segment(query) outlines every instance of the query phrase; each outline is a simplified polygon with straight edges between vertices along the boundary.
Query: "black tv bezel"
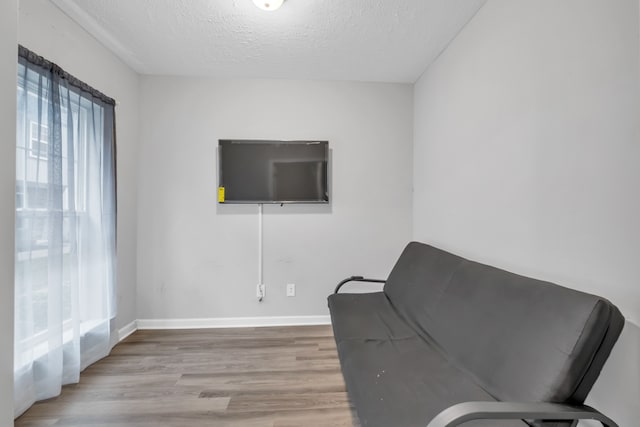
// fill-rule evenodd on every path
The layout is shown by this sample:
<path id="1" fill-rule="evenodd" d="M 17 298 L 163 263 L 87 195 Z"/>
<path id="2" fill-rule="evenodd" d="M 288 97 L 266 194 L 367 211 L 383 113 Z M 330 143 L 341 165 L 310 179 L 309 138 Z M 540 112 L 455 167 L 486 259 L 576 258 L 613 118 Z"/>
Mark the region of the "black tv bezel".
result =
<path id="1" fill-rule="evenodd" d="M 326 153 L 327 165 L 327 172 L 326 177 L 327 183 L 327 200 L 282 200 L 278 201 L 270 200 L 231 200 L 227 201 L 226 198 L 222 203 L 218 198 L 218 204 L 222 205 L 229 204 L 278 204 L 282 205 L 287 204 L 317 204 L 326 205 L 331 203 L 332 197 L 330 187 L 330 152 L 328 140 L 318 140 L 314 139 L 308 140 L 278 140 L 256 139 L 232 139 L 226 138 L 224 139 L 218 139 L 217 155 L 218 181 L 217 179 L 218 189 L 222 187 L 222 183 L 221 146 L 221 142 L 236 143 L 254 143 L 299 145 L 313 143 L 317 143 L 324 144 Z"/>

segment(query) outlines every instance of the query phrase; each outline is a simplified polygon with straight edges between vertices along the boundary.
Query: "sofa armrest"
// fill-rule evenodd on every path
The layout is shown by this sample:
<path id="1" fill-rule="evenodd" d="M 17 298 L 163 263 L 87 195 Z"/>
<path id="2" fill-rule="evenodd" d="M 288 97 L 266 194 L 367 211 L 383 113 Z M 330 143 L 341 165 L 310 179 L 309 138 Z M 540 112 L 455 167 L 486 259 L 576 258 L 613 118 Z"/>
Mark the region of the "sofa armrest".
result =
<path id="1" fill-rule="evenodd" d="M 352 276 L 345 279 L 340 282 L 339 283 L 335 289 L 334 294 L 337 294 L 341 287 L 345 284 L 352 281 L 364 282 L 381 283 L 386 283 L 386 280 L 365 278 L 362 276 Z"/>
<path id="2" fill-rule="evenodd" d="M 450 427 L 457 426 L 471 420 L 484 419 L 532 419 L 546 421 L 594 420 L 598 421 L 605 427 L 619 427 L 616 423 L 590 406 L 548 403 L 494 402 L 464 402 L 450 407 L 442 411 L 426 427 Z"/>

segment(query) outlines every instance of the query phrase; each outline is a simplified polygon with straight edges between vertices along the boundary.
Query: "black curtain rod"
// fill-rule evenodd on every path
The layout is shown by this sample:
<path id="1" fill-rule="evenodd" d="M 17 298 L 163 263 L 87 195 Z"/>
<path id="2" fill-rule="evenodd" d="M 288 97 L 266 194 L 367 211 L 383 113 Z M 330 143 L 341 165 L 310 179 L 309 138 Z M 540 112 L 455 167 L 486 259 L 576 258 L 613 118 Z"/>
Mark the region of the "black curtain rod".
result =
<path id="1" fill-rule="evenodd" d="M 98 99 L 106 104 L 114 106 L 116 105 L 115 100 L 100 92 L 64 70 L 56 64 L 35 53 L 20 44 L 18 47 L 18 57 L 23 59 L 32 64 L 43 68 L 50 71 L 59 78 L 65 80 L 70 85 L 78 89 L 83 92 L 89 93 L 93 97 Z"/>

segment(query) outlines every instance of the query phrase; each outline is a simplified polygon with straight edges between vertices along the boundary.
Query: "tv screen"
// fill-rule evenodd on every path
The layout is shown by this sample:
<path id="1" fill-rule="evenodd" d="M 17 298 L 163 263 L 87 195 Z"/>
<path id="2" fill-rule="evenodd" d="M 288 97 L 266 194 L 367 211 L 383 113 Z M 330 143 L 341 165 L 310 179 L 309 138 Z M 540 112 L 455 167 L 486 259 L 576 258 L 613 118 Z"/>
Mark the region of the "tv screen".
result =
<path id="1" fill-rule="evenodd" d="M 327 141 L 278 141 L 256 140 L 219 140 L 218 155 L 219 190 L 218 199 L 219 203 L 329 203 L 328 180 L 328 164 L 329 150 Z"/>

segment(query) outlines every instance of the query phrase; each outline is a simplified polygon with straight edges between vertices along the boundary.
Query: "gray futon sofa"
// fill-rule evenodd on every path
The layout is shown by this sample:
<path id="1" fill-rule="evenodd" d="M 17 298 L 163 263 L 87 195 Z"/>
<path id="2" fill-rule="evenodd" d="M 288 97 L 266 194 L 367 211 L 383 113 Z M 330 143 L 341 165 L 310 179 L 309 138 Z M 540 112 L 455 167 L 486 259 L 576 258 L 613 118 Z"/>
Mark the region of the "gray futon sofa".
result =
<path id="1" fill-rule="evenodd" d="M 422 243 L 412 242 L 406 247 L 386 281 L 368 279 L 356 276 L 343 280 L 328 299 L 339 357 L 348 392 L 363 426 L 405 427 L 414 426 L 444 427 L 461 424 L 472 427 L 576 426 L 577 419 L 594 419 L 609 427 L 617 427 L 614 422 L 594 409 L 582 405 L 600 372 L 624 325 L 624 318 L 616 307 L 603 298 L 511 273 L 471 261 Z M 382 292 L 360 294 L 338 293 L 340 287 L 350 281 L 386 282 Z"/>

